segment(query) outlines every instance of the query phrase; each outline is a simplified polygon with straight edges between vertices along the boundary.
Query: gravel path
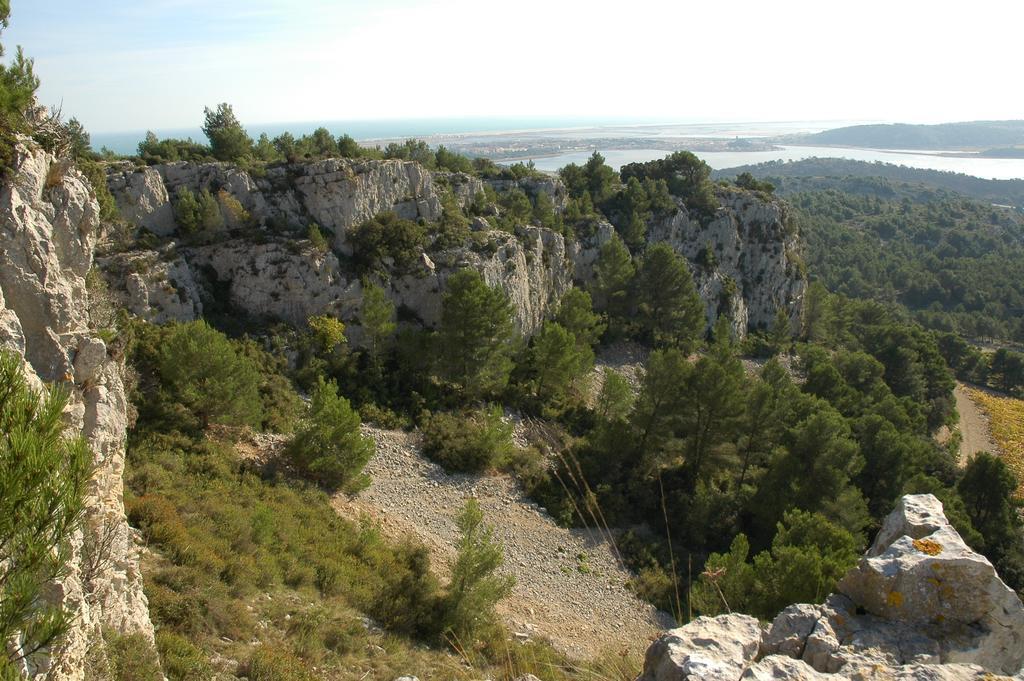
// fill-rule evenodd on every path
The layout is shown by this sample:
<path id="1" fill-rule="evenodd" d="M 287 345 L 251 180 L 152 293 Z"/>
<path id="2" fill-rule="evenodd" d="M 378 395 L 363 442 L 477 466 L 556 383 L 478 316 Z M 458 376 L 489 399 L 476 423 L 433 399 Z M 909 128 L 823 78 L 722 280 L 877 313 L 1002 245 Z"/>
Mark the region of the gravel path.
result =
<path id="1" fill-rule="evenodd" d="M 505 475 L 475 476 L 451 475 L 419 455 L 418 435 L 363 426 L 376 442 L 378 450 L 365 469 L 373 478 L 372 484 L 353 499 L 341 494 L 332 501 L 339 514 L 352 518 L 364 513 L 379 521 L 388 536 L 413 535 L 430 549 L 436 571 L 446 579 L 458 535 L 455 519 L 467 498 L 475 496 L 506 552 L 502 571 L 517 578 L 512 595 L 497 608 L 517 638 L 543 637 L 571 656 L 584 660 L 610 650 L 643 648 L 657 631 L 674 625 L 669 616 L 640 601 L 624 587 L 631 574 L 619 566 L 609 545 L 593 532 L 561 528 L 538 506 L 525 497 L 511 478 Z"/>
<path id="2" fill-rule="evenodd" d="M 969 396 L 963 384 L 958 382 L 954 390 L 954 395 L 959 416 L 959 429 L 961 436 L 959 465 L 963 466 L 979 451 L 998 452 L 991 438 L 988 418 L 974 401 Z"/>

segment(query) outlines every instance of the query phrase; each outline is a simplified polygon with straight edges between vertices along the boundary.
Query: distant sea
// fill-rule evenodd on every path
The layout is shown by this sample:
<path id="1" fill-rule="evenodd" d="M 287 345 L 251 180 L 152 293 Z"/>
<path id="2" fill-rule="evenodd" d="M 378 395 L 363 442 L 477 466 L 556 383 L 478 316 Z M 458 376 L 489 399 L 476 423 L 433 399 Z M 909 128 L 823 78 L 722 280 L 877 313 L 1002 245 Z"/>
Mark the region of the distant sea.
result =
<path id="1" fill-rule="evenodd" d="M 298 136 L 311 133 L 317 128 L 324 127 L 336 136 L 347 134 L 360 141 L 473 133 L 490 133 L 618 126 L 653 125 L 666 122 L 662 120 L 649 120 L 602 118 L 519 118 L 446 118 L 314 121 L 247 125 L 247 130 L 254 139 L 265 133 L 272 138 L 285 132 Z M 94 149 L 105 147 L 120 154 L 133 154 L 138 144 L 145 136 L 146 130 L 94 133 L 90 136 Z M 205 142 L 205 137 L 200 128 L 152 129 L 161 138 L 192 139 Z"/>

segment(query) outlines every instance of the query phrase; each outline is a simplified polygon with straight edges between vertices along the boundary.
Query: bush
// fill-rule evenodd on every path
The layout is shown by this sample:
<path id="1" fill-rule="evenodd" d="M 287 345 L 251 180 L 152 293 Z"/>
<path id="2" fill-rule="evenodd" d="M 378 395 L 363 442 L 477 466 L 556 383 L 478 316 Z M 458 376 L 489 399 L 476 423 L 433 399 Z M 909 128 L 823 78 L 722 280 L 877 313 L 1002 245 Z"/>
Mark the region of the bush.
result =
<path id="1" fill-rule="evenodd" d="M 201 320 L 174 326 L 159 352 L 159 373 L 168 392 L 198 418 L 204 427 L 213 422 L 229 425 L 245 425 L 258 426 L 263 415 L 259 392 L 260 377 L 255 364 L 249 359 L 239 354 L 226 336 Z"/>
<path id="2" fill-rule="evenodd" d="M 399 273 L 409 270 L 426 247 L 428 239 L 425 228 L 415 222 L 398 217 L 396 213 L 390 211 L 381 213 L 351 230 L 348 234 L 348 239 L 353 251 L 353 259 L 362 273 L 386 271 L 385 259 L 390 259 Z"/>
<path id="3" fill-rule="evenodd" d="M 139 633 L 123 635 L 111 630 L 103 633 L 112 681 L 162 681 L 163 675 L 156 650 L 147 638 Z"/>
<path id="4" fill-rule="evenodd" d="M 319 227 L 316 223 L 311 223 L 308 228 L 307 237 L 316 252 L 321 253 L 326 253 L 330 248 L 329 243 Z"/>
<path id="5" fill-rule="evenodd" d="M 513 448 L 512 439 L 512 425 L 503 421 L 501 408 L 496 406 L 486 409 L 456 413 L 437 413 L 429 416 L 422 425 L 424 437 L 424 453 L 447 471 L 468 472 L 479 472 L 496 465 L 511 454 Z"/>
<path id="6" fill-rule="evenodd" d="M 185 638 L 172 632 L 162 630 L 157 632 L 156 641 L 165 674 L 172 681 L 205 681 L 213 676 L 213 672 L 204 653 Z"/>
<path id="7" fill-rule="evenodd" d="M 343 488 L 353 490 L 369 482 L 362 474 L 362 469 L 374 453 L 374 441 L 360 432 L 360 417 L 345 398 L 338 395 L 336 382 L 326 382 L 321 378 L 312 396 L 309 421 L 297 434 L 286 450 L 288 461 L 305 476 L 332 489 Z"/>

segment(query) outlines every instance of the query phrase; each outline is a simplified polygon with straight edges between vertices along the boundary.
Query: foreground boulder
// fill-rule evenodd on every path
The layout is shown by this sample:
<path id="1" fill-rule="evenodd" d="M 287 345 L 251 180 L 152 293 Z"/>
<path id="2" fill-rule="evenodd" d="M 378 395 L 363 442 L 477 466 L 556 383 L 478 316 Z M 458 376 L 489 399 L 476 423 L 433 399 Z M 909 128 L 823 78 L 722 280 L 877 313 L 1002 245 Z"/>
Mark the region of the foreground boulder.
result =
<path id="1" fill-rule="evenodd" d="M 839 591 L 820 605 L 798 604 L 785 608 L 765 630 L 751 617 L 736 614 L 699 618 L 683 627 L 666 632 L 648 649 L 641 681 L 681 681 L 685 679 L 945 679 L 993 679 L 997 675 L 1018 675 L 1024 662 L 1024 607 L 1014 591 L 1005 585 L 987 559 L 971 550 L 947 521 L 940 502 L 933 495 L 907 495 L 885 521 L 872 547 L 839 584 Z"/>

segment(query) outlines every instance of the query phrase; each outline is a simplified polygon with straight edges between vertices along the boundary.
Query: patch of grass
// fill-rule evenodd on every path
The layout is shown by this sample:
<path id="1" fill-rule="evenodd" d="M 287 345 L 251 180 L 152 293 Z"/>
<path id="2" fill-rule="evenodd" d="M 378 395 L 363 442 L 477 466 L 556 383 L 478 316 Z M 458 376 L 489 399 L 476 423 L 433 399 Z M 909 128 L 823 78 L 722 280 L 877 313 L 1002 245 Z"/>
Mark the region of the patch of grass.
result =
<path id="1" fill-rule="evenodd" d="M 1024 499 L 1024 399 L 997 396 L 984 391 L 967 387 L 969 397 L 978 403 L 989 419 L 992 438 L 1000 451 L 998 453 L 1017 478 L 1018 486 L 1015 496 L 1019 499 Z"/>

